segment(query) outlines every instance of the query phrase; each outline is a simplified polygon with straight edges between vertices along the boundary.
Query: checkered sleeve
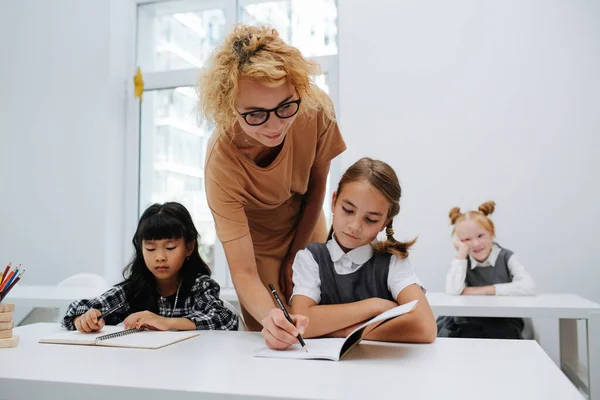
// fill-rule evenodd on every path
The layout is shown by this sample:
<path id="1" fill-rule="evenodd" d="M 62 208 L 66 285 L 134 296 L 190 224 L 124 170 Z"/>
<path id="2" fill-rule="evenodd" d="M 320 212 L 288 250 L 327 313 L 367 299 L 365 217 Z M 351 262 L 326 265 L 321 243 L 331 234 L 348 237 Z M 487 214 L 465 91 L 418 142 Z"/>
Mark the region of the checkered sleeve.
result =
<path id="1" fill-rule="evenodd" d="M 112 313 L 105 318 L 106 325 L 116 325 L 124 320 L 129 313 L 129 305 L 126 299 L 126 294 L 123 285 L 119 284 L 110 289 L 97 298 L 89 300 L 85 299 L 72 302 L 69 306 L 61 324 L 65 328 L 69 330 L 76 330 L 73 321 L 75 317 L 85 314 L 89 309 L 94 308 L 102 312 L 110 310 L 119 305 L 122 307 Z"/>
<path id="2" fill-rule="evenodd" d="M 197 330 L 238 330 L 239 320 L 235 312 L 226 307 L 223 302 L 219 299 L 220 287 L 217 282 L 205 275 L 199 275 L 196 280 L 192 288 L 191 293 L 193 304 L 191 310 L 185 317 L 194 322 Z"/>

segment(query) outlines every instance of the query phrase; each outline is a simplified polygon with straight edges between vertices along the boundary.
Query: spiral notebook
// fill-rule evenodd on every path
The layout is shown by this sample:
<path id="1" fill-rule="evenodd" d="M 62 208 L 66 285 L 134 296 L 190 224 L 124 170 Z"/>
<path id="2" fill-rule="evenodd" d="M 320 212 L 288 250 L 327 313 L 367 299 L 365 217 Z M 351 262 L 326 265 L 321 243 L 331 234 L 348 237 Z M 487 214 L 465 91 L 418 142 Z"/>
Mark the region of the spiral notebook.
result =
<path id="1" fill-rule="evenodd" d="M 63 332 L 49 337 L 41 338 L 38 343 L 55 344 L 81 345 L 147 349 L 157 349 L 195 337 L 200 334 L 195 331 L 155 331 L 143 329 L 132 329 L 124 330 L 119 326 L 106 326 L 99 332 L 87 333 L 83 333 L 76 331 Z"/>

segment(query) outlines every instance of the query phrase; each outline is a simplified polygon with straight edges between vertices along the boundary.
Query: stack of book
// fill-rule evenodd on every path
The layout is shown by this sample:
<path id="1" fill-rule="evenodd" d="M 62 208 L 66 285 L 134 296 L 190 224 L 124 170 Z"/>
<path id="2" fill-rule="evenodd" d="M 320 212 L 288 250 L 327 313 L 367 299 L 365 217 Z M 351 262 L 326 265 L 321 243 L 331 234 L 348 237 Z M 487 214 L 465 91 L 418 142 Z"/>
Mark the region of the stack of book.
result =
<path id="1" fill-rule="evenodd" d="M 0 348 L 4 348 L 15 347 L 18 345 L 19 337 L 17 336 L 13 336 L 13 330 L 14 324 L 12 316 L 15 308 L 14 304 L 0 303 Z"/>
<path id="2" fill-rule="evenodd" d="M 8 348 L 17 346 L 19 340 L 18 336 L 13 336 L 13 326 L 14 328 L 13 313 L 15 309 L 14 304 L 4 303 L 3 301 L 8 294 L 12 289 L 20 280 L 25 270 L 20 268 L 20 266 L 12 269 L 10 262 L 0 277 L 0 348 Z"/>

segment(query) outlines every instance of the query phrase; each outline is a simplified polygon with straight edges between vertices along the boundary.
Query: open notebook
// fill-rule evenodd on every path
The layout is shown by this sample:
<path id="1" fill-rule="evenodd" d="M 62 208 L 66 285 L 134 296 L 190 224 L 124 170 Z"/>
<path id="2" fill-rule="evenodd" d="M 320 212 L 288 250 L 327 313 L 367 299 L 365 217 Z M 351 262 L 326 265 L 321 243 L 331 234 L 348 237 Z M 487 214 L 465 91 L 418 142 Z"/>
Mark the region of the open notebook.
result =
<path id="1" fill-rule="evenodd" d="M 76 331 L 71 331 L 59 333 L 52 336 L 43 338 L 39 340 L 40 343 L 81 345 L 87 345 L 130 348 L 147 349 L 157 349 L 185 340 L 195 337 L 200 334 L 195 331 L 154 331 L 142 329 L 134 329 L 124 330 L 119 326 L 106 326 L 99 332 L 87 333 L 83 333 Z"/>
<path id="2" fill-rule="evenodd" d="M 285 350 L 274 350 L 266 348 L 255 354 L 255 357 L 292 359 L 322 359 L 338 361 L 345 355 L 369 333 L 386 322 L 405 314 L 413 310 L 419 300 L 415 300 L 387 311 L 377 316 L 366 322 L 357 328 L 345 338 L 304 339 L 308 352 L 305 352 L 299 344 L 294 345 Z"/>

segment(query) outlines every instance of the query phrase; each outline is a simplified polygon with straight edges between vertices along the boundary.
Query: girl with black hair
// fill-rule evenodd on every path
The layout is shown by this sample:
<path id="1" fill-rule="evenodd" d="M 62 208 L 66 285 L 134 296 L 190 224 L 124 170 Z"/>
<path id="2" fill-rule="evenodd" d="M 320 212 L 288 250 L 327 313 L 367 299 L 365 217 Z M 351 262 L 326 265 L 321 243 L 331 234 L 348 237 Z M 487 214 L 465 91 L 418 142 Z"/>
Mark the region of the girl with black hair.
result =
<path id="1" fill-rule="evenodd" d="M 123 322 L 126 329 L 142 327 L 155 330 L 189 330 L 200 329 L 237 330 L 239 322 L 236 314 L 227 308 L 219 298 L 220 287 L 210 276 L 210 270 L 198 253 L 198 234 L 190 214 L 184 206 L 175 202 L 168 202 L 163 204 L 152 204 L 142 215 L 132 241 L 135 251 L 133 259 L 123 272 L 124 281 L 116 285 L 96 299 L 75 301 L 70 305 L 61 325 L 68 329 L 83 332 L 100 331 L 105 324 L 114 325 Z M 103 318 L 99 318 L 102 313 L 109 313 Z"/>

